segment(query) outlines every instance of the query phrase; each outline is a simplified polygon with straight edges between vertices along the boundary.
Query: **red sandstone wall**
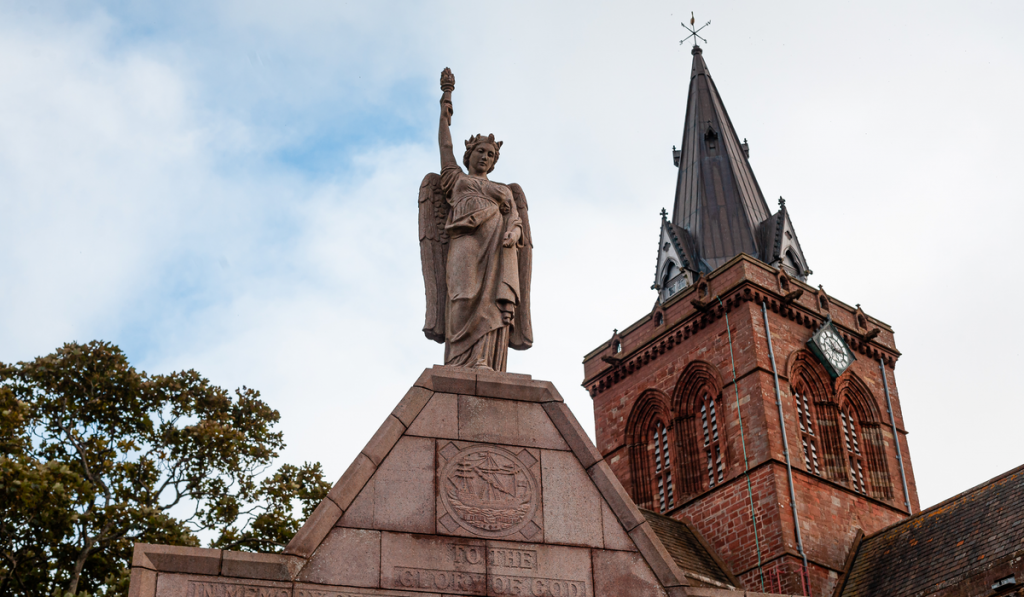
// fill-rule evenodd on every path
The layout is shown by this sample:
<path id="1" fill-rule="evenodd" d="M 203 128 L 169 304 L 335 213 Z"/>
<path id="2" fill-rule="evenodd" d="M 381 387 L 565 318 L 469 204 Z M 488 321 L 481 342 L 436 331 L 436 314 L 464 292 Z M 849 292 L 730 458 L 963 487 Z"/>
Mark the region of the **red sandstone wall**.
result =
<path id="1" fill-rule="evenodd" d="M 758 554 L 755 544 L 754 527 L 751 522 L 751 499 L 748 493 L 745 477 L 741 476 L 713 492 L 708 493 L 684 507 L 674 517 L 691 521 L 714 548 L 737 577 L 758 565 Z M 762 562 L 782 553 L 791 541 L 785 535 L 780 509 L 776 505 L 778 499 L 776 477 L 772 466 L 766 466 L 753 471 L 750 476 L 751 490 Z"/>

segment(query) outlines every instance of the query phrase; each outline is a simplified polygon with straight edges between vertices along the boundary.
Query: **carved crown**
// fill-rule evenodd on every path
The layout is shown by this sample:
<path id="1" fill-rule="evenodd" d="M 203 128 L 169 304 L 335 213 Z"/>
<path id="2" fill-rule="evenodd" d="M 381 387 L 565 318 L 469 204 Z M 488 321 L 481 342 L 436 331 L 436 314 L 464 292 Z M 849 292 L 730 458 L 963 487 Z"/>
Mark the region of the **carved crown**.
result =
<path id="1" fill-rule="evenodd" d="M 500 150 L 500 148 L 503 144 L 503 141 L 496 141 L 493 133 L 485 137 L 481 134 L 479 134 L 469 138 L 469 139 L 465 141 L 466 148 L 469 149 L 481 143 L 489 143 L 495 146 L 496 150 Z"/>

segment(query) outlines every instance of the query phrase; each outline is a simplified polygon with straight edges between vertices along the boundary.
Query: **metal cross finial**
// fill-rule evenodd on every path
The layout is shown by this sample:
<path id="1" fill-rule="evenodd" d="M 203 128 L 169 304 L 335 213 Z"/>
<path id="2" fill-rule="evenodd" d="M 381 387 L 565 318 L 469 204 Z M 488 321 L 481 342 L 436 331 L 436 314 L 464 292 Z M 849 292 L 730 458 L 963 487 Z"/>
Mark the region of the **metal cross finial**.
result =
<path id="1" fill-rule="evenodd" d="M 694 29 L 695 19 L 691 11 L 691 17 L 690 24 L 688 27 L 685 22 L 680 24 L 691 34 L 679 42 L 682 45 L 693 36 L 695 47 L 698 39 L 705 43 L 709 43 L 705 38 L 699 35 L 699 32 L 711 24 L 711 20 L 710 20 L 699 28 Z"/>
<path id="2" fill-rule="evenodd" d="M 662 219 L 666 219 L 668 214 L 667 210 L 664 208 L 662 208 L 660 214 L 662 218 Z"/>

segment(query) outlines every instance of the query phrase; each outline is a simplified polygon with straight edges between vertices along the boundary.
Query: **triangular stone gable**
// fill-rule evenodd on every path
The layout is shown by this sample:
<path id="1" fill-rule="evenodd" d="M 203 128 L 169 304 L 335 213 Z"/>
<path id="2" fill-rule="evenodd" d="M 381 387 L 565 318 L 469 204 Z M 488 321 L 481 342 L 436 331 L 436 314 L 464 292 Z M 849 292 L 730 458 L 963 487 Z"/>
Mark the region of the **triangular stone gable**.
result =
<path id="1" fill-rule="evenodd" d="M 482 597 L 674 597 L 711 595 L 706 588 L 688 586 L 686 578 L 627 494 L 551 383 L 531 380 L 530 376 L 434 366 L 423 373 L 281 554 L 258 554 L 195 548 L 137 544 L 132 566 L 130 597 L 419 597 L 430 595 L 478 595 Z M 727 590 L 714 595 L 741 595 Z"/>
<path id="2" fill-rule="evenodd" d="M 683 593 L 686 580 L 551 384 L 522 375 L 437 367 L 424 372 L 285 551 L 308 560 L 295 577 L 297 591 L 315 591 L 314 586 L 368 589 L 445 594 L 574 597 L 620 594 L 664 596 Z"/>

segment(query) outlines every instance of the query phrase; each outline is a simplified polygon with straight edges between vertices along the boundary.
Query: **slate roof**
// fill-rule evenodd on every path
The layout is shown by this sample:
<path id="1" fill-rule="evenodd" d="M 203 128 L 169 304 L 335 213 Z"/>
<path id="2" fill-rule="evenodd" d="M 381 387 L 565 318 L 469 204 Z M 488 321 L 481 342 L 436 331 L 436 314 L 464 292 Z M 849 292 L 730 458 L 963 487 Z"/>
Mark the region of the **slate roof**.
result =
<path id="1" fill-rule="evenodd" d="M 926 595 L 956 584 L 1024 551 L 1024 465 L 863 539 L 839 594 L 843 597 L 877 596 L 896 597 Z"/>
<path id="2" fill-rule="evenodd" d="M 782 260 L 784 251 L 790 248 L 803 263 L 799 264 L 806 267 L 806 260 L 804 256 L 787 208 L 780 198 L 780 210 L 760 224 L 758 232 L 758 240 L 762 253 L 762 261 L 772 264 Z M 787 272 L 791 275 L 806 282 L 806 276 L 802 270 L 798 272 Z M 785 234 L 787 223 L 793 232 L 792 239 L 787 241 Z"/>
<path id="3" fill-rule="evenodd" d="M 693 585 L 723 588 L 735 588 L 739 582 L 733 578 L 703 539 L 697 530 L 688 524 L 648 510 L 640 510 L 673 559 Z"/>

